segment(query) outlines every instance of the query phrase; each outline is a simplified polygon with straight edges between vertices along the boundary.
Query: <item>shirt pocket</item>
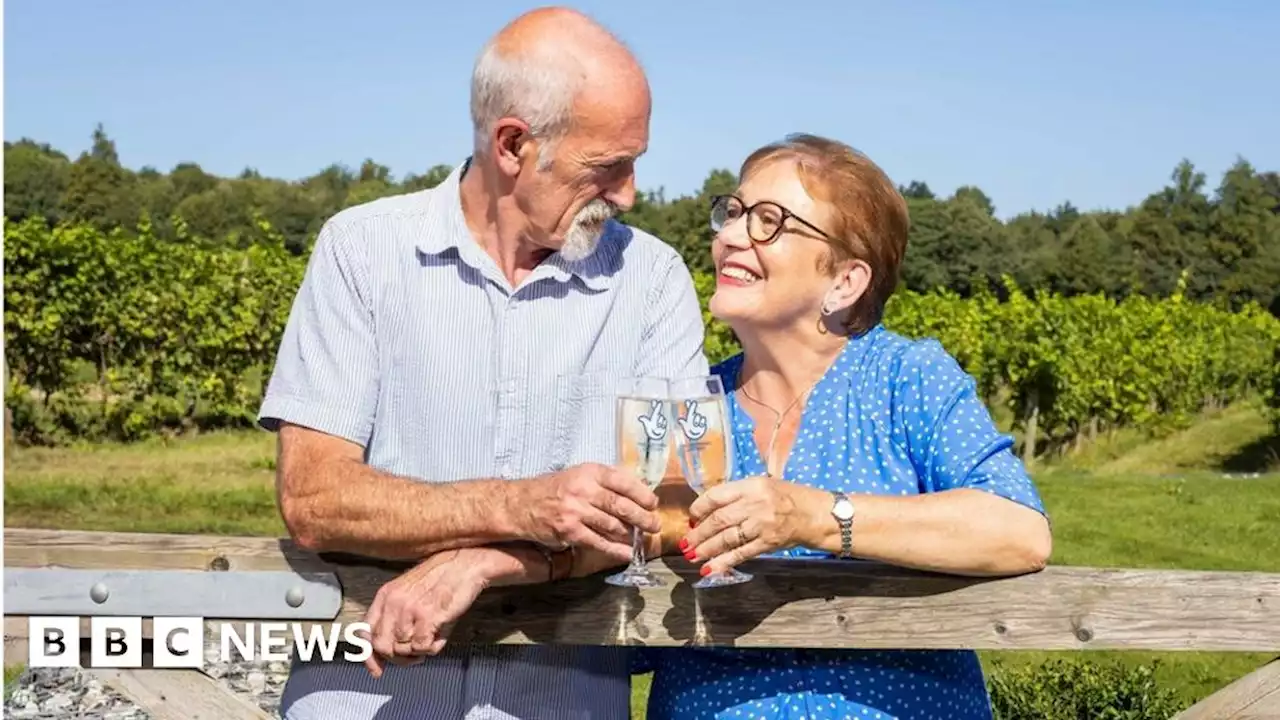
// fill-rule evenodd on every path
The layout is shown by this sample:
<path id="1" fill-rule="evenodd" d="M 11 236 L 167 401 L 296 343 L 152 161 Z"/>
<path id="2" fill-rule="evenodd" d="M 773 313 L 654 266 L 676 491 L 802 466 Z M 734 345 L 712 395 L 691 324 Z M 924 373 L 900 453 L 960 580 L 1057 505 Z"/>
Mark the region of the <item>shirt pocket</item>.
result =
<path id="1" fill-rule="evenodd" d="M 550 455 L 554 470 L 589 462 L 613 465 L 616 461 L 616 391 L 626 372 L 618 368 L 563 374 L 557 377 L 554 393 L 555 409 L 553 424 L 553 440 Z"/>

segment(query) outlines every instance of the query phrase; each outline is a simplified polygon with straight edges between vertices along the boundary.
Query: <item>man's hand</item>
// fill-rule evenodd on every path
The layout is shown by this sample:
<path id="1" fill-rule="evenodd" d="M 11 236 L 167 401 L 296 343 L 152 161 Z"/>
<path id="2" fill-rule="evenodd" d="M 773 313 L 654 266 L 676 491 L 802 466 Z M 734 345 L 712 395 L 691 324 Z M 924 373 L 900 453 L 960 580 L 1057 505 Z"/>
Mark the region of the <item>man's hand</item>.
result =
<path id="1" fill-rule="evenodd" d="M 606 465 L 584 464 L 529 481 L 523 507 L 530 540 L 554 548 L 572 545 L 595 550 L 624 562 L 631 558 L 631 531 L 634 526 L 648 533 L 656 533 L 662 528 L 657 512 L 658 498 L 646 484 L 634 475 Z"/>
<path id="2" fill-rule="evenodd" d="M 488 561 L 495 550 L 486 547 L 443 551 L 430 557 L 380 588 L 366 615 L 370 628 L 373 653 L 364 663 L 375 678 L 381 677 L 386 660 L 403 665 L 416 664 L 443 649 L 452 625 L 471 605 L 492 579 Z"/>

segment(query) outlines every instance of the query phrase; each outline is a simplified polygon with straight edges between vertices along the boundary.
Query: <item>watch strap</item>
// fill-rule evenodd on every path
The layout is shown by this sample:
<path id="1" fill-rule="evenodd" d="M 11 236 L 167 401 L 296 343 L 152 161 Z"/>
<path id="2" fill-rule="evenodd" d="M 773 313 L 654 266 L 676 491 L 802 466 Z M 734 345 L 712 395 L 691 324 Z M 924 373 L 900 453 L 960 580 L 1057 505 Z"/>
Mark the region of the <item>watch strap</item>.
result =
<path id="1" fill-rule="evenodd" d="M 836 505 L 847 502 L 852 510 L 851 502 L 846 494 L 838 491 L 833 491 L 833 513 L 839 525 L 841 536 L 841 548 L 839 553 L 839 557 L 847 559 L 853 557 L 852 548 L 852 513 L 847 517 L 840 517 L 834 510 Z"/>
<path id="2" fill-rule="evenodd" d="M 565 579 L 571 576 L 575 562 L 575 553 L 572 547 L 561 550 L 552 550 L 542 545 L 536 545 L 548 563 L 548 582 L 553 582 Z"/>

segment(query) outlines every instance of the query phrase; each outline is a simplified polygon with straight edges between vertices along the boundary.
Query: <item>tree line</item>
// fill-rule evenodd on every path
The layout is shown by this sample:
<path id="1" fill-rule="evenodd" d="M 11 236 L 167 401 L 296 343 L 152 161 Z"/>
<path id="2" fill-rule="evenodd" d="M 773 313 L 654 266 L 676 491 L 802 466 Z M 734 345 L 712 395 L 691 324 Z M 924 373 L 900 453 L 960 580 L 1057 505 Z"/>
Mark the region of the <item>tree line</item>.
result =
<path id="1" fill-rule="evenodd" d="M 1186 271 L 1185 297 L 1237 310 L 1252 301 L 1280 316 L 1280 172 L 1258 170 L 1242 157 L 1212 185 L 1186 158 L 1175 164 L 1167 182 L 1132 208 L 1084 212 L 1066 201 L 1050 212 L 1027 211 L 1001 222 L 990 197 L 976 186 L 963 186 L 945 198 L 934 193 L 924 181 L 911 180 L 900 187 L 909 204 L 912 222 L 910 245 L 903 272 L 904 287 L 920 293 L 943 289 L 968 297 L 981 287 L 1003 288 L 1006 275 L 1027 292 L 1049 291 L 1066 296 L 1099 293 L 1117 300 L 1135 294 L 1169 298 Z M 395 180 L 386 166 L 368 159 L 356 170 L 335 163 L 302 180 L 290 181 L 266 177 L 249 167 L 235 177 L 216 177 L 194 163 L 180 163 L 166 172 L 150 167 L 132 169 L 122 166 L 115 143 L 100 125 L 93 130 L 91 148 L 75 157 L 31 139 L 5 143 L 5 213 L 11 223 L 38 216 L 50 224 L 79 223 L 107 232 L 119 228 L 132 232 L 144 219 L 155 236 L 166 241 L 241 248 L 269 240 L 262 232 L 263 220 L 283 237 L 288 251 L 305 255 L 322 223 L 338 210 L 383 196 L 429 188 L 444 180 L 451 167 L 440 164 Z M 678 249 L 693 270 L 709 270 L 708 196 L 733 189 L 735 174 L 728 169 L 714 169 L 697 193 L 669 199 L 661 189 L 644 193 L 623 220 L 654 233 Z"/>
<path id="2" fill-rule="evenodd" d="M 258 177 L 216 178 L 189 164 L 167 174 L 121 167 L 112 142 L 98 129 L 92 150 L 71 161 L 50 148 L 22 140 L 6 150 L 5 335 L 9 382 L 5 396 L 19 440 L 39 445 L 98 439 L 134 440 L 156 433 L 251 425 L 316 230 L 337 209 L 386 194 L 433 186 L 449 173 L 443 165 L 396 184 L 369 162 L 357 178 L 335 168 L 295 184 Z M 1242 164 L 1227 172 L 1215 196 L 1167 190 L 1122 213 L 1027 213 L 1004 224 L 995 219 L 987 197 L 974 187 L 937 199 L 920 182 L 904 187 L 915 223 L 902 290 L 891 300 L 884 324 L 908 337 L 936 337 L 974 377 L 989 405 L 1003 409 L 1024 438 L 1024 456 L 1055 452 L 1116 428 L 1155 429 L 1254 395 L 1268 398 L 1280 429 L 1280 320 L 1275 316 L 1280 270 L 1269 265 L 1279 250 L 1276 173 L 1257 173 Z M 708 255 L 707 195 L 732 188 L 732 173 L 713 171 L 700 194 L 667 201 L 659 192 L 642 199 L 626 218 L 679 247 L 693 270 L 703 308 L 714 286 Z M 731 332 L 708 316 L 707 352 L 713 363 L 738 349 Z M 1180 252 L 1138 252 L 1142 241 Z"/>

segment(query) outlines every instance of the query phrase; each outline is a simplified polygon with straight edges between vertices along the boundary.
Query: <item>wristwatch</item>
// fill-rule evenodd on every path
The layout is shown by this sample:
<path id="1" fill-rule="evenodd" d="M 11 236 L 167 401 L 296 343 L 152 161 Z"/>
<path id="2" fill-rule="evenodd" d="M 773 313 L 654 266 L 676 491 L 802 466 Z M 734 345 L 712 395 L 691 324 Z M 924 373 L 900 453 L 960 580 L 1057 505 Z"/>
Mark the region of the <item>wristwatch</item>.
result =
<path id="1" fill-rule="evenodd" d="M 852 558 L 852 521 L 855 513 L 853 504 L 845 493 L 833 491 L 834 502 L 831 511 L 832 516 L 838 521 L 841 533 L 841 549 L 839 554 L 840 558 Z"/>

